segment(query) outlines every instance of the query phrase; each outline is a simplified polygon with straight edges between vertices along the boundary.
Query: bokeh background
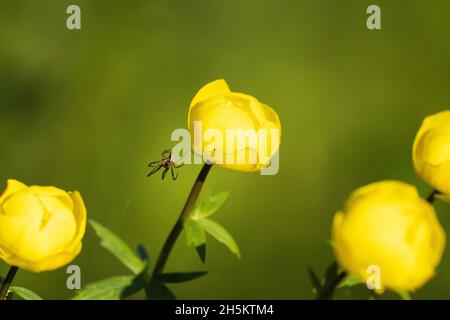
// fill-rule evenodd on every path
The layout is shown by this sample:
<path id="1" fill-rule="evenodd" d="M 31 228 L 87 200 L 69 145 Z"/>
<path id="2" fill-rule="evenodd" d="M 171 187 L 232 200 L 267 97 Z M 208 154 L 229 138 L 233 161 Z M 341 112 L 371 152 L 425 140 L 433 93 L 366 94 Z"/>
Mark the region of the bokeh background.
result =
<path id="1" fill-rule="evenodd" d="M 158 0 L 112 1 L 62 0 L 0 0 L 0 182 L 13 177 L 29 184 L 56 185 L 68 190 L 80 190 L 87 204 L 89 217 L 102 223 L 120 235 L 133 247 L 140 243 L 145 244 L 154 262 L 163 242 L 179 213 L 201 166 L 184 166 L 177 181 L 146 178 L 148 161 L 157 160 L 162 150 L 171 146 L 170 135 L 175 128 L 186 127 L 188 106 L 193 95 L 204 83 L 224 77 L 234 90 L 252 94 L 277 109 L 283 128 L 279 175 L 274 176 L 240 173 L 213 168 L 205 187 L 211 191 L 231 191 L 230 199 L 215 217 L 232 233 L 241 248 L 242 260 L 238 259 L 213 239 L 208 240 L 208 257 L 206 265 L 201 264 L 194 250 L 186 246 L 184 234 L 179 240 L 168 264 L 168 271 L 210 270 L 210 275 L 192 282 L 170 286 L 180 298 L 197 299 L 235 298 L 274 299 L 309 299 L 313 297 L 306 269 L 310 266 L 320 272 L 334 259 L 329 242 L 331 218 L 354 188 L 382 179 L 398 179 L 418 185 L 424 196 L 431 191 L 414 174 L 411 161 L 411 149 L 416 130 L 425 116 L 450 107 L 450 26 L 449 22 L 450 3 L 446 0 L 432 1 L 326 1 Z M 93 231 L 89 227 L 81 254 L 74 262 L 81 267 L 83 284 L 109 276 L 127 274 L 127 270 L 99 245 Z M 38 274 L 20 270 L 15 284 L 30 288 L 45 298 L 64 299 L 74 295 L 66 287 L 66 273 L 64 269 Z M 450 298 L 450 250 L 448 246 L 436 277 L 415 294 L 414 298 Z M 369 4 L 379 4 L 382 10 L 382 31 L 371 31 L 366 28 L 366 9 Z M 65 26 L 68 4 L 78 4 L 81 8 L 82 29 L 70 31 Z M 437 204 L 439 219 L 446 230 L 450 232 L 450 205 Z M 367 298 L 367 290 L 339 290 L 338 298 Z M 8 268 L 2 261 L 0 271 L 3 275 Z"/>

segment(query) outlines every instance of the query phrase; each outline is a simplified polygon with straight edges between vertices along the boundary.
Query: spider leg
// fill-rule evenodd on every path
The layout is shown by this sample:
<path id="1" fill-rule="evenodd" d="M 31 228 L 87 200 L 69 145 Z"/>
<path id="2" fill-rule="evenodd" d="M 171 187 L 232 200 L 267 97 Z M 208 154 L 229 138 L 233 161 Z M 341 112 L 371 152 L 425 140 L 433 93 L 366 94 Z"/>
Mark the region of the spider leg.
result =
<path id="1" fill-rule="evenodd" d="M 167 168 L 165 169 L 163 170 L 165 171 L 163 171 L 161 179 L 163 180 L 167 173 L 169 169 Z"/>
<path id="2" fill-rule="evenodd" d="M 183 166 L 185 164 L 182 162 L 179 164 L 173 163 L 173 164 L 175 168 L 179 168 Z"/>
<path id="3" fill-rule="evenodd" d="M 162 167 L 162 165 L 157 166 L 159 167 L 154 167 L 151 171 L 147 176 L 148 177 L 160 170 Z"/>
<path id="4" fill-rule="evenodd" d="M 175 176 L 174 171 L 174 169 L 175 165 L 172 165 L 170 166 L 171 170 L 172 177 L 174 181 L 177 179 L 178 175 L 178 172 Z"/>
<path id="5" fill-rule="evenodd" d="M 153 166 L 158 165 L 162 162 L 159 160 L 151 162 L 147 165 L 150 167 L 155 167 Z"/>

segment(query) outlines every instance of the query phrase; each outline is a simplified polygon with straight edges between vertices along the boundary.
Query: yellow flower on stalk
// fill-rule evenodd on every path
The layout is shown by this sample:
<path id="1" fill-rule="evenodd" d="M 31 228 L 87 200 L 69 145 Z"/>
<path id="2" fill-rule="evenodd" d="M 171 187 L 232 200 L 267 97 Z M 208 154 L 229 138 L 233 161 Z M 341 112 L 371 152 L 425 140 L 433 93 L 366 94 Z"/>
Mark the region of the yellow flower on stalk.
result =
<path id="1" fill-rule="evenodd" d="M 207 84 L 200 89 L 191 102 L 188 117 L 188 127 L 194 140 L 193 144 L 194 152 L 201 155 L 208 151 L 214 156 L 207 159 L 229 169 L 246 172 L 254 171 L 270 166 L 270 158 L 278 151 L 281 132 L 281 125 L 278 115 L 272 108 L 249 95 L 241 93 L 231 92 L 225 80 L 217 80 Z M 220 143 L 216 143 L 211 148 L 211 140 L 207 132 L 218 135 L 222 137 Z M 247 145 L 239 145 L 239 139 L 231 135 L 231 132 L 249 134 L 245 136 L 241 136 Z M 195 129 L 195 123 L 201 123 L 200 134 L 204 134 L 203 139 L 198 139 L 198 133 Z M 265 140 L 260 134 L 267 134 Z M 251 144 L 251 134 L 253 139 L 255 143 Z"/>
<path id="2" fill-rule="evenodd" d="M 0 257 L 8 264 L 32 271 L 37 272 L 56 269 L 69 263 L 78 255 L 82 247 L 82 239 L 85 232 L 86 222 L 86 210 L 81 195 L 77 192 L 67 192 L 54 187 L 28 186 L 16 180 L 8 180 L 6 189 L 0 197 Z"/>
<path id="3" fill-rule="evenodd" d="M 433 206 L 420 197 L 415 187 L 401 182 L 393 181 L 383 181 L 360 188 L 354 191 L 346 202 L 344 210 L 337 212 L 334 218 L 332 230 L 332 241 L 336 257 L 340 265 L 349 273 L 355 275 L 364 280 L 369 279 L 368 267 L 377 266 L 380 271 L 380 281 L 382 288 L 387 288 L 397 291 L 412 291 L 422 286 L 435 274 L 435 270 L 441 259 L 445 245 L 445 234 L 437 218 Z"/>
<path id="4" fill-rule="evenodd" d="M 427 117 L 423 122 L 416 136 L 413 147 L 413 161 L 415 170 L 420 177 L 427 183 L 435 189 L 444 194 L 440 197 L 449 202 L 450 202 L 450 109 Z"/>

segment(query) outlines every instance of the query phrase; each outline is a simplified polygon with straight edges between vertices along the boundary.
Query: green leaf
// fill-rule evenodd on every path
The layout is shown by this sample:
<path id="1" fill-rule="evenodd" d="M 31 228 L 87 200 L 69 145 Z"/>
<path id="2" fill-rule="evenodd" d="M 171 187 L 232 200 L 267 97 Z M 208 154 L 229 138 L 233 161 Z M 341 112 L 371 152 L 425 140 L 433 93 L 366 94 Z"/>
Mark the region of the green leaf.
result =
<path id="1" fill-rule="evenodd" d="M 240 252 L 236 242 L 233 238 L 221 225 L 214 221 L 209 219 L 199 219 L 198 222 L 202 228 L 217 240 L 227 246 L 230 251 L 240 258 Z"/>
<path id="2" fill-rule="evenodd" d="M 206 236 L 204 231 L 200 225 L 198 221 L 189 218 L 184 220 L 183 225 L 186 236 L 188 246 L 191 246 L 198 247 L 205 244 L 206 240 Z"/>
<path id="3" fill-rule="evenodd" d="M 401 298 L 403 300 L 412 300 L 410 293 L 407 291 L 403 291 L 401 292 L 397 292 L 397 293 Z"/>
<path id="4" fill-rule="evenodd" d="M 149 277 L 146 272 L 144 272 L 139 275 L 135 277 L 129 285 L 123 289 L 120 295 L 120 299 L 124 299 L 138 292 L 143 289 L 145 289 L 149 280 Z"/>
<path id="5" fill-rule="evenodd" d="M 11 288 L 10 286 L 10 291 L 16 294 L 25 300 L 43 300 L 40 296 L 28 289 L 22 287 L 12 286 Z"/>
<path id="6" fill-rule="evenodd" d="M 229 191 L 224 191 L 211 195 L 205 196 L 204 198 L 200 199 L 194 210 L 193 219 L 199 219 L 207 217 L 214 213 L 225 203 L 229 196 Z"/>
<path id="7" fill-rule="evenodd" d="M 308 268 L 308 271 L 311 282 L 316 293 L 320 292 L 322 288 L 322 286 L 321 282 L 315 272 L 310 268 Z"/>
<path id="8" fill-rule="evenodd" d="M 101 240 L 101 245 L 113 254 L 117 258 L 128 268 L 135 274 L 138 274 L 148 266 L 143 262 L 130 248 L 126 243 L 107 228 L 103 226 L 97 222 L 93 220 L 89 220 L 89 223 L 95 231 L 97 235 Z"/>
<path id="9" fill-rule="evenodd" d="M 196 247 L 196 251 L 200 258 L 203 264 L 206 260 L 206 243 Z"/>
<path id="10" fill-rule="evenodd" d="M 149 283 L 149 284 L 146 289 L 146 299 L 149 300 L 176 300 L 176 298 L 173 292 L 165 285 L 160 280 L 154 279 Z"/>
<path id="11" fill-rule="evenodd" d="M 73 300 L 119 300 L 121 297 L 124 290 L 132 284 L 135 278 L 132 274 L 128 276 L 118 276 L 110 278 L 105 279 L 91 283 L 85 286 L 85 288 L 77 292 Z"/>
<path id="12" fill-rule="evenodd" d="M 324 287 L 328 286 L 330 284 L 336 279 L 338 272 L 338 266 L 336 262 L 334 262 L 330 264 L 325 272 Z"/>
<path id="13" fill-rule="evenodd" d="M 177 283 L 190 281 L 205 275 L 209 272 L 180 272 L 178 273 L 168 273 L 162 274 L 157 278 L 166 283 Z"/>
<path id="14" fill-rule="evenodd" d="M 137 251 L 140 259 L 148 266 L 150 263 L 150 259 L 147 251 L 145 247 L 141 244 L 140 243 L 137 247 Z"/>
<path id="15" fill-rule="evenodd" d="M 364 282 L 362 279 L 354 275 L 350 274 L 346 276 L 344 280 L 341 281 L 337 287 L 337 288 L 350 287 L 361 284 L 365 283 Z"/>

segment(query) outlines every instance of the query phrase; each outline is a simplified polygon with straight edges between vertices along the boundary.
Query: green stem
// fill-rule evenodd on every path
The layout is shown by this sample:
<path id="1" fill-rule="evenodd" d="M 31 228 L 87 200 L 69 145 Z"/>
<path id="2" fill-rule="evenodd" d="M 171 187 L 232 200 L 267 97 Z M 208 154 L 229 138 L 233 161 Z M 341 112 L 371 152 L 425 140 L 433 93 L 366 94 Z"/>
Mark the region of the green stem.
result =
<path id="1" fill-rule="evenodd" d="M 340 283 L 340 282 L 344 280 L 347 275 L 348 274 L 344 271 L 343 271 L 337 275 L 330 283 L 325 286 L 317 296 L 317 300 L 328 300 L 332 299 L 334 292 L 336 288 Z"/>
<path id="2" fill-rule="evenodd" d="M 4 280 L 0 289 L 0 300 L 5 300 L 8 293 L 10 287 L 17 272 L 19 268 L 15 266 L 11 266 L 5 279 Z"/>
<path id="3" fill-rule="evenodd" d="M 186 217 L 188 217 L 191 213 L 198 198 L 201 190 L 203 186 L 205 180 L 212 166 L 212 164 L 205 163 L 200 172 L 193 186 L 185 204 L 182 211 L 170 233 L 164 244 L 156 263 L 155 267 L 153 271 L 152 277 L 156 277 L 161 274 L 164 268 L 171 251 L 176 241 L 180 234 L 183 229 L 183 223 Z"/>

